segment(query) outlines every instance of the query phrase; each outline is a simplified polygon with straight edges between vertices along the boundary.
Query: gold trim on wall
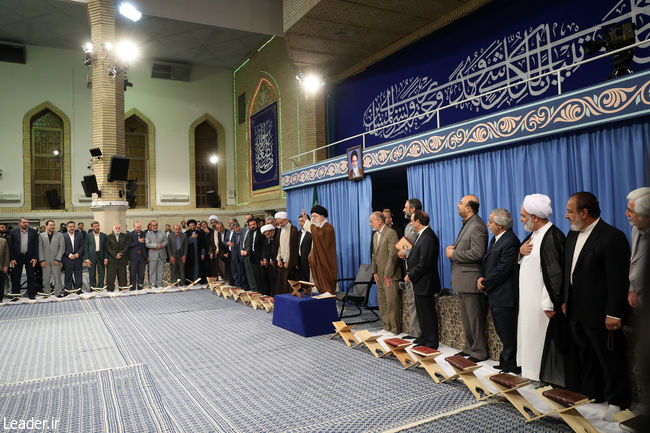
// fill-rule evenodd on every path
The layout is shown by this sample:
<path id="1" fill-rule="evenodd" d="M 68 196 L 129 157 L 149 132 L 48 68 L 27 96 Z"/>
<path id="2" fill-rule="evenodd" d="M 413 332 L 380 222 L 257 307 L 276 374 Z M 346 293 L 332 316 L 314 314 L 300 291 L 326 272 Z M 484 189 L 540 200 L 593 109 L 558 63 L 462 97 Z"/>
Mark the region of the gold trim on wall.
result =
<path id="1" fill-rule="evenodd" d="M 217 164 L 218 172 L 218 192 L 221 199 L 221 208 L 224 209 L 227 201 L 226 196 L 227 187 L 226 182 L 226 170 L 225 163 L 226 159 L 225 148 L 225 130 L 221 123 L 212 116 L 206 113 L 197 119 L 190 125 L 189 132 L 189 146 L 190 180 L 190 205 L 196 209 L 197 203 L 196 197 L 195 148 L 195 128 L 206 120 L 217 132 L 217 155 L 219 159 Z"/>
<path id="2" fill-rule="evenodd" d="M 155 158 L 155 127 L 152 121 L 137 108 L 132 108 L 124 114 L 124 122 L 130 117 L 134 115 L 138 117 L 147 127 L 147 142 L 148 162 L 147 167 L 148 187 L 149 195 L 147 207 L 153 210 L 157 208 L 156 193 L 156 181 Z"/>

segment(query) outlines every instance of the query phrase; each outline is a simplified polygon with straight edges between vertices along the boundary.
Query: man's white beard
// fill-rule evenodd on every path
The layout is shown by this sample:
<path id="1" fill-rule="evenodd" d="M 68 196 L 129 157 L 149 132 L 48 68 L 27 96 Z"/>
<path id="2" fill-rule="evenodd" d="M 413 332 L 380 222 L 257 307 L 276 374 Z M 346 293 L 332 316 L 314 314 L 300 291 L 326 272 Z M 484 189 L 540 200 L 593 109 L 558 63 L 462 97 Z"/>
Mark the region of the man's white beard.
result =
<path id="1" fill-rule="evenodd" d="M 524 229 L 529 232 L 533 232 L 534 230 L 534 223 L 531 218 L 524 224 Z"/>
<path id="2" fill-rule="evenodd" d="M 575 231 L 581 231 L 584 227 L 582 224 L 576 223 L 570 223 L 570 230 Z"/>

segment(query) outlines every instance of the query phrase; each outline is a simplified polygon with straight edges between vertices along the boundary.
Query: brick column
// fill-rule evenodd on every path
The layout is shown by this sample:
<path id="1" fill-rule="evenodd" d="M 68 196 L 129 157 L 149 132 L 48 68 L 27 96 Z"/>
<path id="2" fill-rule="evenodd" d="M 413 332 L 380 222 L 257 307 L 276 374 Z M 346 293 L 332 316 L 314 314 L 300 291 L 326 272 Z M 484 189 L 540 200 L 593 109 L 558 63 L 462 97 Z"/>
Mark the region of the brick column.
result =
<path id="1" fill-rule="evenodd" d="M 125 189 L 125 181 L 108 182 L 107 177 L 109 172 L 111 156 L 125 154 L 124 120 L 124 75 L 120 72 L 115 78 L 109 77 L 109 70 L 114 64 L 115 53 L 106 50 L 106 44 L 115 45 L 115 2 L 111 0 L 89 0 L 88 10 L 91 32 L 91 40 L 95 48 L 95 59 L 92 65 L 92 147 L 99 147 L 103 154 L 102 159 L 93 165 L 93 171 L 97 179 L 98 186 L 102 194 L 101 199 L 94 195 L 92 207 L 94 218 L 98 221 L 103 232 L 111 233 L 113 224 L 119 223 L 125 226 L 128 204 L 125 197 L 121 198 L 118 191 Z"/>

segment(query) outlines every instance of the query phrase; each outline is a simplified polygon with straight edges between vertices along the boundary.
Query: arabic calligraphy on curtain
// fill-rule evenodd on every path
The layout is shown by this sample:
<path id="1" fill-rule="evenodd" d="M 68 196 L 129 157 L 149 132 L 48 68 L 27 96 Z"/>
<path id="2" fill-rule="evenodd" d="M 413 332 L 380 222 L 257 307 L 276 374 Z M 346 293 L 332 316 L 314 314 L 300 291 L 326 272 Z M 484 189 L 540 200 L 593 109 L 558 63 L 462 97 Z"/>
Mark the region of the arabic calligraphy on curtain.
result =
<path id="1" fill-rule="evenodd" d="M 277 101 L 250 116 L 251 135 L 252 190 L 255 191 L 279 185 L 279 175 L 277 107 Z"/>

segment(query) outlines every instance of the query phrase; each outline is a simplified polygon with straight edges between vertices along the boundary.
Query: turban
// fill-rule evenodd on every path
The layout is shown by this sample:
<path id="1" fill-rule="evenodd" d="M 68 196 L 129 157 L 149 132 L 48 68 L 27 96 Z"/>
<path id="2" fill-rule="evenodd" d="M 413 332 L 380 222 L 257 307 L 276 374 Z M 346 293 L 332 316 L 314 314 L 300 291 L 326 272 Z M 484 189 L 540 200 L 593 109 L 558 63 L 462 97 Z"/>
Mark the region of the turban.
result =
<path id="1" fill-rule="evenodd" d="M 276 228 L 271 224 L 267 224 L 263 226 L 262 225 L 261 232 L 264 233 L 268 231 L 274 230 Z"/>
<path id="2" fill-rule="evenodd" d="M 208 221 L 217 220 L 215 221 L 219 222 L 219 220 L 217 216 L 216 215 L 212 215 L 210 216 Z"/>
<path id="3" fill-rule="evenodd" d="M 189 219 L 187 222 L 188 225 L 193 223 L 194 224 L 196 225 L 197 223 L 198 222 L 194 219 Z"/>
<path id="4" fill-rule="evenodd" d="M 523 207 L 526 212 L 532 215 L 535 215 L 543 219 L 548 219 L 552 214 L 551 200 L 548 196 L 541 194 L 533 194 L 525 196 L 523 203 Z"/>
<path id="5" fill-rule="evenodd" d="M 288 213 L 283 211 L 275 213 L 274 218 L 277 219 L 288 219 Z"/>
<path id="6" fill-rule="evenodd" d="M 313 206 L 310 213 L 315 213 L 323 216 L 326 218 L 328 217 L 328 213 L 326 209 L 323 207 L 317 204 Z"/>

